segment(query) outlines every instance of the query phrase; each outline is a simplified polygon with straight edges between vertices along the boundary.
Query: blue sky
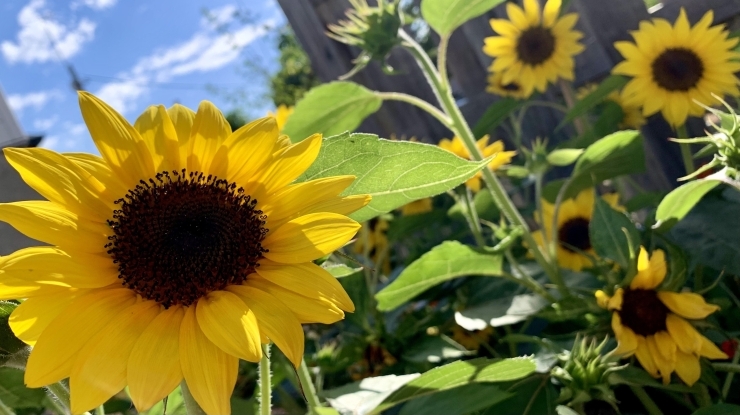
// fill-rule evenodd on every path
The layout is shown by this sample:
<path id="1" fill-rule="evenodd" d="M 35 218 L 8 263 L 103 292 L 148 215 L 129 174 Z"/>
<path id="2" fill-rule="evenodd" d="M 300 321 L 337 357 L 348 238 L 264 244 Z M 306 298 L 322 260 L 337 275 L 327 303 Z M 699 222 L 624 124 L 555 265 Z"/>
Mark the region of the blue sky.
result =
<path id="1" fill-rule="evenodd" d="M 71 63 L 84 83 L 85 89 L 100 96 L 132 122 L 149 105 L 162 103 L 167 106 L 177 102 L 194 109 L 203 98 L 209 100 L 225 111 L 238 107 L 251 116 L 260 116 L 273 109 L 270 100 L 264 98 L 268 81 L 263 72 L 274 70 L 277 64 L 276 27 L 284 25 L 285 19 L 275 0 L 3 0 L 0 4 L 0 84 L 26 134 L 42 134 L 46 136 L 41 146 L 64 152 L 97 152 L 83 123 L 65 64 Z M 239 10 L 248 11 L 248 18 L 242 21 L 234 13 Z M 210 19 L 205 17 L 203 10 L 210 10 Z M 234 95 L 246 97 L 235 102 Z"/>

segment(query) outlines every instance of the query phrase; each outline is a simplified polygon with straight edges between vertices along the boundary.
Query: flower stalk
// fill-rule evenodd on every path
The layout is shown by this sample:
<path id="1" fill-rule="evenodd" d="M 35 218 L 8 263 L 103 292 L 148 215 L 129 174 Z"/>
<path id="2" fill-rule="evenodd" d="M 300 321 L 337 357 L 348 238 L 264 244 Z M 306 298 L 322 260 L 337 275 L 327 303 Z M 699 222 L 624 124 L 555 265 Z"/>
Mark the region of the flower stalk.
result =
<path id="1" fill-rule="evenodd" d="M 207 415 L 205 412 L 195 400 L 187 385 L 187 384 L 184 380 L 181 384 L 181 390 L 186 410 L 187 415 Z"/>
<path id="2" fill-rule="evenodd" d="M 303 358 L 297 372 L 298 377 L 305 397 L 307 401 L 308 409 L 308 414 L 315 415 L 318 413 L 316 408 L 323 407 L 319 399 L 307 365 Z"/>
<path id="3" fill-rule="evenodd" d="M 272 389 L 270 363 L 270 344 L 262 344 L 262 357 L 259 363 L 259 411 L 260 415 L 271 415 L 271 393 Z"/>

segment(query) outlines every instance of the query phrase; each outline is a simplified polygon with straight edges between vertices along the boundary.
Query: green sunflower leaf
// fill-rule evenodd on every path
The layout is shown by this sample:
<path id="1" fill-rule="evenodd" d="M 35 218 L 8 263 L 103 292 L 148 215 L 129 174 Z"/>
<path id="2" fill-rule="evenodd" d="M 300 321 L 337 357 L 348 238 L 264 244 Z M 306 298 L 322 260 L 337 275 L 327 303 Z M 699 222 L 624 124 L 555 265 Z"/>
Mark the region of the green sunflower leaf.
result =
<path id="1" fill-rule="evenodd" d="M 500 276 L 502 272 L 503 256 L 481 253 L 456 241 L 445 241 L 409 265 L 392 283 L 376 294 L 378 310 L 389 311 L 401 305 L 430 288 L 449 280 L 465 276 L 477 275 L 486 276 Z"/>
<path id="2" fill-rule="evenodd" d="M 593 91 L 580 100 L 570 109 L 561 123 L 556 127 L 556 131 L 571 122 L 576 118 L 584 114 L 601 102 L 614 91 L 621 89 L 629 80 L 629 78 L 618 75 L 611 75 L 599 84 L 599 86 Z"/>
<path id="3" fill-rule="evenodd" d="M 5 301 L 0 301 L 0 355 L 10 355 L 19 351 L 25 347 L 25 344 L 14 335 L 10 327 L 8 322 L 11 314 L 18 304 L 13 302 Z M 2 360 L 0 357 L 0 363 Z"/>
<path id="4" fill-rule="evenodd" d="M 593 247 L 597 254 L 601 257 L 613 260 L 625 269 L 629 269 L 631 264 L 630 252 L 639 252 L 640 240 L 640 235 L 635 226 L 626 215 L 613 209 L 602 198 L 598 197 L 595 200 L 593 216 L 589 226 L 590 240 Z"/>
<path id="5" fill-rule="evenodd" d="M 501 360 L 481 358 L 471 360 L 454 362 L 431 370 L 405 384 L 391 394 L 378 406 L 372 410 L 371 414 L 378 414 L 394 406 L 412 399 L 428 396 L 462 386 L 478 383 L 503 382 L 524 378 L 535 371 L 536 366 L 533 359 L 519 357 Z"/>
<path id="6" fill-rule="evenodd" d="M 339 175 L 354 175 L 357 179 L 343 192 L 345 196 L 352 195 L 369 194 L 373 198 L 369 205 L 350 215 L 354 219 L 361 222 L 400 207 L 410 202 L 442 193 L 463 183 L 485 167 L 490 159 L 474 162 L 466 160 L 436 146 L 420 143 L 384 140 L 369 134 L 352 134 L 346 133 L 325 139 L 320 152 L 315 162 L 297 181 L 304 181 Z"/>
<path id="7" fill-rule="evenodd" d="M 433 29 L 442 36 L 450 35 L 456 28 L 468 21 L 485 13 L 506 0 L 424 0 L 421 4 L 421 8 L 422 16 Z"/>
<path id="8" fill-rule="evenodd" d="M 693 415 L 740 415 L 740 406 L 732 404 L 721 403 L 712 406 L 701 408 L 691 414 Z"/>
<path id="9" fill-rule="evenodd" d="M 17 410 L 24 408 L 43 408 L 45 405 L 46 392 L 42 388 L 34 389 L 28 388 L 24 386 L 24 372 L 13 368 L 4 367 L 0 367 L 0 403 Z"/>
<path id="10" fill-rule="evenodd" d="M 658 207 L 656 213 L 656 223 L 653 228 L 663 232 L 685 217 L 689 212 L 702 198 L 707 193 L 721 183 L 721 180 L 707 179 L 690 181 L 675 189 L 663 198 Z"/>
<path id="11" fill-rule="evenodd" d="M 473 128 L 474 136 L 477 137 L 481 137 L 491 132 L 506 119 L 511 112 L 523 104 L 526 101 L 517 100 L 513 98 L 503 98 L 490 105 L 483 115 L 480 118 Z"/>
<path id="12" fill-rule="evenodd" d="M 383 101 L 367 88 L 352 82 L 331 82 L 311 89 L 296 105 L 293 113 L 288 119 L 282 133 L 289 136 L 293 142 L 299 142 L 313 134 L 318 133 L 328 136 L 339 134 L 345 131 L 352 131 L 359 126 L 364 119 L 378 110 Z"/>

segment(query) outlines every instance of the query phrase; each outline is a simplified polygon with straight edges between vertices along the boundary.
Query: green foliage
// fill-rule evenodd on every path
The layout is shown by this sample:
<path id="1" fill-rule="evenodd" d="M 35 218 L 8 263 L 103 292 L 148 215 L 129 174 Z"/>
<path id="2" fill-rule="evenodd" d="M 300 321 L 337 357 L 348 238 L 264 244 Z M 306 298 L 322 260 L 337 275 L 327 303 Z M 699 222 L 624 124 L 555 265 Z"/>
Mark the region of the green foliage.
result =
<path id="1" fill-rule="evenodd" d="M 547 156 L 547 160 L 551 165 L 556 166 L 566 166 L 574 163 L 583 154 L 584 150 L 582 149 L 557 149 L 550 152 Z"/>
<path id="2" fill-rule="evenodd" d="M 653 227 L 659 230 L 664 231 L 670 228 L 677 222 L 684 218 L 689 212 L 702 198 L 706 194 L 720 184 L 720 180 L 705 179 L 688 182 L 675 189 L 663 198 L 658 207 L 656 213 L 656 223 Z"/>
<path id="3" fill-rule="evenodd" d="M 631 269 L 634 265 L 637 253 L 640 246 L 640 234 L 626 215 L 613 209 L 602 198 L 596 197 L 595 201 L 593 217 L 589 225 L 591 245 L 600 257 L 613 260 L 624 269 Z"/>
<path id="4" fill-rule="evenodd" d="M 0 367 L 0 403 L 14 409 L 31 408 L 43 408 L 47 404 L 46 400 L 47 398 L 43 389 L 30 389 L 24 386 L 23 378 L 24 372 L 16 369 L 5 367 Z"/>
<path id="5" fill-rule="evenodd" d="M 17 307 L 17 303 L 6 301 L 0 301 L 0 362 L 2 362 L 3 355 L 10 355 L 18 352 L 26 347 L 25 343 L 15 337 L 9 325 L 8 321 L 12 312 Z"/>
<path id="6" fill-rule="evenodd" d="M 692 415 L 740 415 L 740 406 L 732 404 L 727 404 L 724 403 L 702 408 L 692 413 Z"/>
<path id="7" fill-rule="evenodd" d="M 443 36 L 448 36 L 458 27 L 467 21 L 483 14 L 506 0 L 423 0 L 421 4 L 421 9 L 423 17 L 433 29 Z"/>
<path id="8" fill-rule="evenodd" d="M 490 105 L 474 127 L 473 132 L 476 137 L 481 137 L 491 132 L 497 127 L 516 109 L 522 105 L 522 101 L 511 98 L 503 98 Z"/>
<path id="9" fill-rule="evenodd" d="M 581 116 L 601 102 L 611 93 L 620 89 L 630 80 L 623 76 L 615 75 L 611 75 L 599 84 L 599 86 L 593 91 L 580 100 L 570 109 L 561 123 L 558 127 L 559 128 Z"/>
<path id="10" fill-rule="evenodd" d="M 312 71 L 309 58 L 298 42 L 290 27 L 285 26 L 281 30 L 278 40 L 279 59 L 280 69 L 270 78 L 270 96 L 275 106 L 284 105 L 289 107 L 294 106 L 310 90 L 321 83 Z"/>
<path id="11" fill-rule="evenodd" d="M 371 91 L 360 85 L 349 82 L 332 82 L 312 89 L 295 107 L 294 111 L 284 127 L 283 133 L 291 137 L 293 142 L 301 141 L 315 133 L 320 133 L 326 136 L 330 136 L 342 133 L 346 131 L 354 131 L 365 118 L 378 110 L 383 101 Z"/>
<path id="12" fill-rule="evenodd" d="M 396 280 L 377 294 L 378 309 L 385 311 L 394 309 L 430 288 L 446 281 L 464 276 L 477 275 L 500 276 L 503 259 L 501 255 L 494 255 L 478 252 L 473 249 L 458 242 L 448 241 L 432 250 L 413 263 L 400 274 Z"/>
<path id="13" fill-rule="evenodd" d="M 316 161 L 298 180 L 303 181 L 339 175 L 353 175 L 358 178 L 345 190 L 344 195 L 368 194 L 373 198 L 369 205 L 351 215 L 355 220 L 364 221 L 402 206 L 412 201 L 439 194 L 463 183 L 483 168 L 488 161 L 473 162 L 465 160 L 435 146 L 419 143 L 384 140 L 370 134 L 350 134 L 346 133 L 326 138 Z"/>

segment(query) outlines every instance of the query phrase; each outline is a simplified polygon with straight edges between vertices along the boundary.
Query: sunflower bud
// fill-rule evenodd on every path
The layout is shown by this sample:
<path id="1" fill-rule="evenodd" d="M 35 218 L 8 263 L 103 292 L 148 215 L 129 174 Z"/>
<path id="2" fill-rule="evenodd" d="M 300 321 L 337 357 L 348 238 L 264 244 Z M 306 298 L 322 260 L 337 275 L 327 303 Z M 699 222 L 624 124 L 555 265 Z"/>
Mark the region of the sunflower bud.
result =
<path id="1" fill-rule="evenodd" d="M 537 138 L 532 144 L 532 148 L 528 149 L 522 146 L 522 151 L 525 157 L 525 167 L 531 172 L 535 174 L 544 174 L 549 170 L 551 166 L 547 158 L 548 153 L 547 150 L 547 141 Z"/>
<path id="2" fill-rule="evenodd" d="M 621 369 L 625 366 L 617 366 L 618 358 L 608 355 L 601 355 L 608 339 L 597 344 L 595 339 L 576 339 L 572 352 L 563 352 L 559 357 L 560 364 L 551 370 L 551 375 L 563 385 L 558 402 L 566 403 L 572 407 L 580 407 L 587 402 L 594 400 L 604 401 L 614 406 L 617 402 L 607 380 L 608 376 L 611 372 Z"/>
<path id="3" fill-rule="evenodd" d="M 714 168 L 723 167 L 721 174 L 734 181 L 740 181 L 740 116 L 726 103 L 722 101 L 728 112 L 707 108 L 715 116 L 710 119 L 708 117 L 708 123 L 714 127 L 717 132 L 706 137 L 686 139 L 675 139 L 674 141 L 682 143 L 699 143 L 707 145 L 699 153 L 703 155 L 715 154 L 713 159 L 702 166 L 690 175 L 683 178 L 686 179 L 703 177 Z"/>
<path id="4" fill-rule="evenodd" d="M 397 1 L 378 0 L 378 7 L 370 7 L 366 0 L 349 0 L 353 7 L 346 12 L 347 20 L 340 21 L 336 24 L 328 25 L 328 36 L 342 43 L 359 47 L 364 51 L 355 60 L 356 67 L 348 75 L 353 74 L 368 64 L 372 59 L 384 63 L 392 48 L 401 43 L 398 33 L 402 25 L 403 19 L 400 8 Z"/>

